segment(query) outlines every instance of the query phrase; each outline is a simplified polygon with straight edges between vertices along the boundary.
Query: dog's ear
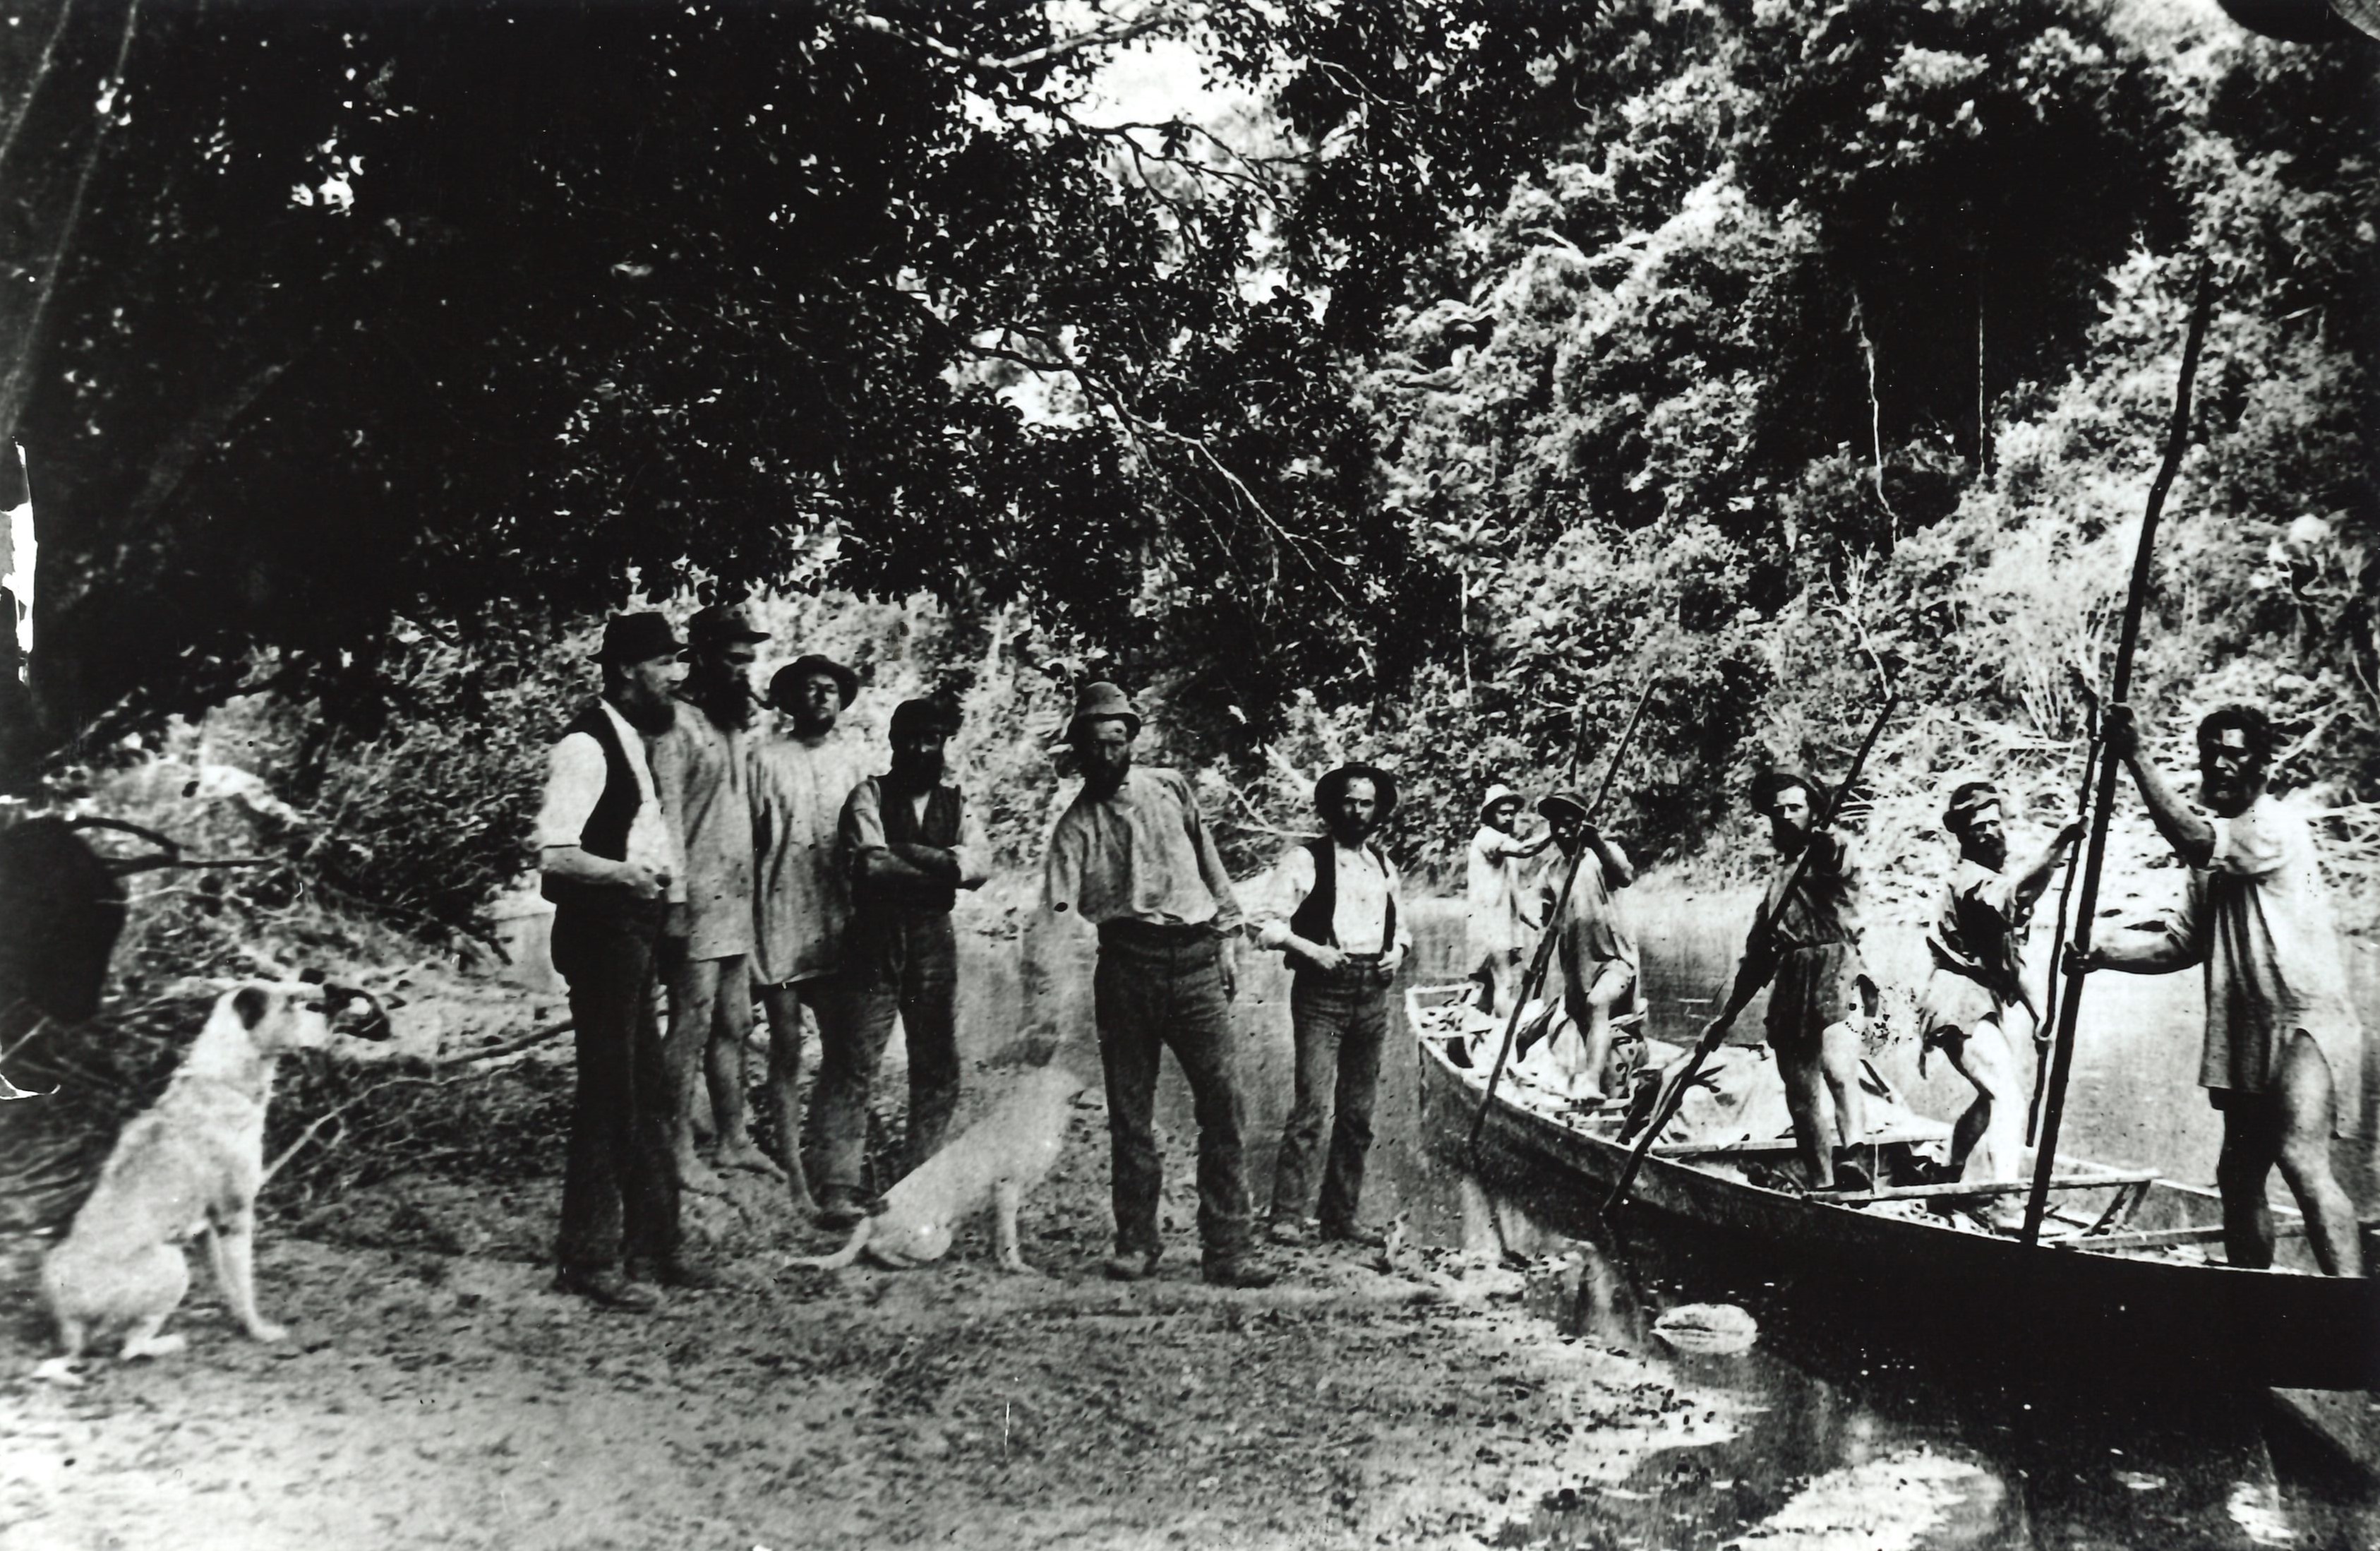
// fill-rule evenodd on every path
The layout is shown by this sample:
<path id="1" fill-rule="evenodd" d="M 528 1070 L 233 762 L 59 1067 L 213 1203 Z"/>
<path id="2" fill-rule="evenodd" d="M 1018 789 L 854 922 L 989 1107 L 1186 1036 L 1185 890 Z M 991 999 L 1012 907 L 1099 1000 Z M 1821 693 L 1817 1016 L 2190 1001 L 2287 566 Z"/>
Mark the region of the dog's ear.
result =
<path id="1" fill-rule="evenodd" d="M 249 984 L 241 987 L 233 997 L 233 1008 L 247 1030 L 253 1031 L 265 1017 L 271 1007 L 271 993 L 259 985 Z"/>

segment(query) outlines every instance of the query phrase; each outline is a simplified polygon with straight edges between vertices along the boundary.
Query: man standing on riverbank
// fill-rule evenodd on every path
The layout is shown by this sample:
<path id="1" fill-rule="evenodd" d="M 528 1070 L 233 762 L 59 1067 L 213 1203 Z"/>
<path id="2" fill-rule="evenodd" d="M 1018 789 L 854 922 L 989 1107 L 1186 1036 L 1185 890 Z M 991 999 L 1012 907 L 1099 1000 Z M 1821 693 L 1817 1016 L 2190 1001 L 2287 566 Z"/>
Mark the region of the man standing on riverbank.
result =
<path id="1" fill-rule="evenodd" d="M 1508 1013 L 1518 988 L 1521 963 L 1528 951 L 1537 924 L 1529 915 L 1520 863 L 1540 853 L 1553 840 L 1549 830 L 1525 843 L 1515 839 L 1514 831 L 1524 802 L 1518 793 L 1500 783 L 1491 786 L 1480 805 L 1480 825 L 1468 847 L 1466 876 L 1469 978 L 1482 984 L 1480 1011 L 1499 1016 Z"/>
<path id="2" fill-rule="evenodd" d="M 674 903 L 663 958 L 669 990 L 670 1148 L 680 1188 L 716 1194 L 721 1182 L 694 1154 L 694 1114 L 706 1068 L 720 1166 L 776 1175 L 777 1167 L 750 1142 L 745 1115 L 744 1067 L 751 1011 L 749 963 L 753 936 L 753 850 L 746 735 L 753 720 L 754 700 L 747 677 L 755 659 L 755 643 L 767 639 L 736 606 L 710 605 L 698 611 L 686 627 L 691 667 L 676 695 L 681 704 L 669 731 L 653 742 L 653 777 L 684 862 L 684 899 Z"/>
<path id="3" fill-rule="evenodd" d="M 1997 1182 L 2019 1177 L 2025 1099 L 2021 1063 L 2006 1022 L 2019 1006 L 2038 1020 L 2022 979 L 2022 946 L 2031 914 L 2064 852 L 2083 829 L 2079 821 L 2064 826 L 2040 854 L 2013 874 L 2007 872 L 2008 842 L 1999 792 L 1990 781 L 1970 780 L 1955 786 L 1941 822 L 1961 848 L 1957 870 L 1942 890 L 1926 937 L 1933 970 L 1918 1004 L 1922 1069 L 1925 1052 L 1937 1048 L 1975 1090 L 1975 1098 L 1954 1126 L 1949 1161 L 1952 1175 L 1965 1181 Z M 2022 1208 L 2018 1198 L 2003 1198 L 1985 1215 L 1996 1227 L 2022 1222 Z"/>
<path id="4" fill-rule="evenodd" d="M 1767 885 L 1728 1002 L 1706 1028 L 1702 1040 L 1714 1044 L 1762 985 L 1772 986 L 1766 1022 L 1807 1181 L 1813 1190 L 1864 1189 L 1871 1183 L 1858 1165 L 1836 1157 L 1838 1147 L 1854 1145 L 1866 1134 L 1860 1076 L 1864 1030 L 1878 998 L 1860 957 L 1862 873 L 1848 838 L 1832 833 L 1815 833 L 1816 787 L 1810 778 L 1790 769 L 1765 773 L 1751 786 L 1750 804 L 1768 820 L 1779 872 Z M 1784 890 L 1804 849 L 1811 852 L 1789 895 Z"/>
<path id="5" fill-rule="evenodd" d="M 2205 1021 L 2199 1081 L 2225 1118 L 2216 1179 L 2224 1204 L 2226 1252 L 2231 1265 L 2264 1269 L 2273 1263 L 2274 1231 L 2265 1192 L 2277 1163 L 2303 1213 L 2310 1244 L 2322 1269 L 2334 1276 L 2362 1276 L 2362 1259 L 2353 1206 L 2331 1170 L 2331 1138 L 2350 1125 L 2360 1093 L 2362 1037 L 2348 993 L 2344 960 L 2311 827 L 2301 812 L 2268 793 L 2275 735 L 2263 711 L 2236 704 L 2208 714 L 2197 729 L 2203 813 L 2183 800 L 2143 751 L 2130 706 L 2109 708 L 2106 746 L 2125 762 L 2160 834 L 2192 873 L 2180 909 L 2160 930 L 2115 934 L 2075 960 L 2077 969 L 2157 974 L 2204 965 Z"/>
<path id="6" fill-rule="evenodd" d="M 1095 1013 L 1109 1106 L 1116 1252 L 1105 1265 L 1110 1278 L 1132 1282 L 1153 1274 L 1161 1252 L 1159 1219 L 1161 1166 L 1153 1130 L 1153 1105 L 1160 1052 L 1172 1048 L 1191 1089 L 1199 1132 L 1197 1182 L 1205 1279 L 1220 1285 L 1247 1288 L 1269 1286 L 1277 1276 L 1251 1252 L 1251 1206 L 1243 1161 L 1243 1111 L 1230 1001 L 1236 986 L 1229 935 L 1242 925 L 1242 913 L 1186 779 L 1174 771 L 1134 766 L 1132 749 L 1142 721 L 1127 696 L 1113 683 L 1093 682 L 1081 689 L 1067 734 L 1084 772 L 1084 786 L 1053 830 L 1045 864 L 1044 909 L 1056 915 L 1077 914 L 1099 931 Z"/>
<path id="7" fill-rule="evenodd" d="M 671 689 L 680 676 L 679 645 L 662 615 L 648 613 L 613 617 L 597 657 L 602 672 L 602 697 L 577 714 L 552 751 L 537 827 L 542 894 L 554 904 L 552 960 L 568 987 L 577 1065 L 557 1245 L 558 1286 L 613 1310 L 649 1312 L 658 1299 L 630 1278 L 708 1287 L 713 1278 L 680 1254 L 677 1199 L 663 1133 L 666 1074 L 652 1004 L 655 959 L 680 863 L 649 769 L 645 739 L 666 732 L 674 716 Z"/>
<path id="8" fill-rule="evenodd" d="M 798 1082 L 802 1062 L 802 1015 L 806 1006 L 820 1023 L 821 1046 L 844 1038 L 856 1010 L 849 978 L 844 973 L 844 937 L 852 909 L 849 879 L 839 850 L 839 825 L 845 800 L 864 776 L 857 750 L 834 735 L 839 718 L 858 691 L 856 673 L 822 655 L 808 654 L 778 670 L 771 681 L 766 702 L 791 719 L 791 736 L 763 740 L 754 749 L 751 768 L 756 884 L 754 975 L 771 1028 L 767 1091 L 778 1162 L 786 1172 L 795 1210 L 806 1215 L 816 1210 L 802 1163 Z"/>
<path id="9" fill-rule="evenodd" d="M 861 1167 L 870 1090 L 896 1012 L 904 1027 L 908 1060 L 909 1098 L 903 1172 L 912 1171 L 940 1149 L 959 1096 L 960 1065 L 955 1043 L 956 941 L 952 917 L 958 890 L 978 888 L 988 877 L 990 852 L 979 824 L 958 787 L 943 779 L 947 741 L 953 729 L 951 713 L 937 702 L 914 698 L 897 706 L 890 723 L 891 769 L 853 788 L 841 812 L 839 844 L 851 881 L 854 911 L 844 942 L 845 969 L 854 998 L 854 1015 L 840 1037 L 823 1032 L 820 1075 L 821 1221 L 830 1227 L 851 1227 L 864 1216 Z"/>
<path id="10" fill-rule="evenodd" d="M 1329 833 L 1286 850 L 1265 883 L 1257 943 L 1282 951 L 1293 960 L 1291 1006 L 1294 1045 L 1294 1097 L 1277 1159 L 1268 1234 L 1276 1244 L 1306 1242 L 1305 1209 L 1314 1193 L 1315 1159 L 1328 1126 L 1330 1142 L 1318 1207 L 1320 1234 L 1327 1240 L 1378 1247 L 1381 1237 L 1359 1227 L 1358 1215 L 1383 1043 L 1389 1023 L 1389 988 L 1412 943 L 1409 921 L 1402 919 L 1398 871 L 1370 837 L 1395 811 L 1398 791 L 1392 774 L 1357 762 L 1330 771 L 1318 782 L 1313 795 Z"/>
<path id="11" fill-rule="evenodd" d="M 1552 793 L 1538 804 L 1558 849 L 1538 872 L 1536 912 L 1556 936 L 1556 961 L 1562 978 L 1562 1005 L 1580 1044 L 1568 1063 L 1571 1099 L 1597 1104 L 1604 1098 L 1603 1081 L 1612 1045 L 1615 1009 L 1636 1010 L 1641 1003 L 1637 946 L 1616 917 L 1611 892 L 1633 883 L 1636 873 L 1623 850 L 1588 822 L 1588 800 L 1575 790 Z M 1551 1023 L 1550 1016 L 1517 1044 L 1515 1056 L 1524 1055 L 1536 1033 Z M 1561 892 L 1574 858 L 1577 869 L 1565 902 Z"/>

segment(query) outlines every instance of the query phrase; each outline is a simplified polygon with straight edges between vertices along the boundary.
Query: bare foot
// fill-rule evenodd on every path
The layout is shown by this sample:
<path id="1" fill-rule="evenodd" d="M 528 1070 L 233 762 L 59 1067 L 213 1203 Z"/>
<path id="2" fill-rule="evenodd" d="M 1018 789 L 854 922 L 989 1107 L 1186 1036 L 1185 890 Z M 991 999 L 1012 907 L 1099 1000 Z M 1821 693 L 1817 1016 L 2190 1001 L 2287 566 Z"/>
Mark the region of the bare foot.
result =
<path id="1" fill-rule="evenodd" d="M 782 1181 L 784 1178 L 783 1169 L 747 1140 L 739 1144 L 721 1147 L 717 1154 L 717 1163 L 720 1168 L 756 1173 Z"/>

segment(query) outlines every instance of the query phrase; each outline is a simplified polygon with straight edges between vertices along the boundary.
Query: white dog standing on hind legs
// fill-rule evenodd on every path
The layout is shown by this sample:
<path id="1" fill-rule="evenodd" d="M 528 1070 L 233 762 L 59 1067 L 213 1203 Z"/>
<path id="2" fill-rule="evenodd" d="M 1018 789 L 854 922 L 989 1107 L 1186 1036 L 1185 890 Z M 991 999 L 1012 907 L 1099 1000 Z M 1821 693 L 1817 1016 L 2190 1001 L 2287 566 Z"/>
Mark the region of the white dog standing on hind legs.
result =
<path id="1" fill-rule="evenodd" d="M 74 1366 L 91 1344 L 120 1335 L 122 1358 L 166 1356 L 184 1349 L 185 1337 L 160 1333 L 188 1292 L 190 1277 L 182 1242 L 203 1232 L 225 1300 L 249 1337 L 267 1343 L 285 1338 L 286 1329 L 264 1318 L 257 1305 L 253 1262 L 255 1200 L 264 1179 L 263 1124 L 278 1058 L 286 1052 L 322 1047 L 334 1036 L 324 1012 L 354 995 L 306 982 L 253 982 L 224 993 L 157 1104 L 127 1125 L 67 1236 L 45 1258 L 41 1277 L 43 1298 L 56 1326 L 63 1353 L 38 1365 L 35 1377 L 79 1384 Z M 363 1037 L 387 1037 L 382 1022 Z"/>
<path id="2" fill-rule="evenodd" d="M 931 1264 L 946 1253 L 961 1223 L 988 1205 L 994 1209 L 997 1260 L 1007 1271 L 1036 1274 L 1021 1254 L 1016 1220 L 1023 1195 L 1047 1176 L 1062 1147 L 1073 1099 L 1088 1085 L 1068 1069 L 1053 1062 L 1025 1071 L 990 1110 L 888 1191 L 877 1209 L 855 1227 L 845 1246 L 832 1255 L 792 1259 L 789 1266 L 841 1270 L 863 1255 L 890 1269 L 907 1269 Z"/>

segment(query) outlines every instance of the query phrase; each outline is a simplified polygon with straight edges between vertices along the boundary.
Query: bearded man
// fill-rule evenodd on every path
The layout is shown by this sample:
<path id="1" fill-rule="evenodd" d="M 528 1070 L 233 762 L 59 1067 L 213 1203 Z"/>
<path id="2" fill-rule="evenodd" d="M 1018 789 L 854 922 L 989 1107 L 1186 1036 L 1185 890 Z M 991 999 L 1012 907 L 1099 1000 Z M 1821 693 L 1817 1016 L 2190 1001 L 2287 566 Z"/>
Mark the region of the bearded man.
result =
<path id="1" fill-rule="evenodd" d="M 845 971 L 856 1004 L 851 1024 L 838 1034 L 822 1024 L 820 1088 L 821 1223 L 849 1227 L 865 1216 L 862 1158 L 871 1085 L 896 1013 L 904 1026 L 908 1059 L 909 1101 L 903 1173 L 913 1170 L 941 1147 L 960 1093 L 960 1065 L 955 1043 L 956 941 L 951 915 L 959 890 L 978 888 L 988 877 L 990 854 L 979 822 L 959 788 L 944 779 L 945 754 L 954 718 L 934 701 L 912 699 L 896 707 L 890 725 L 891 768 L 854 787 L 841 812 L 839 843 L 852 889 L 853 911 L 844 940 Z"/>

